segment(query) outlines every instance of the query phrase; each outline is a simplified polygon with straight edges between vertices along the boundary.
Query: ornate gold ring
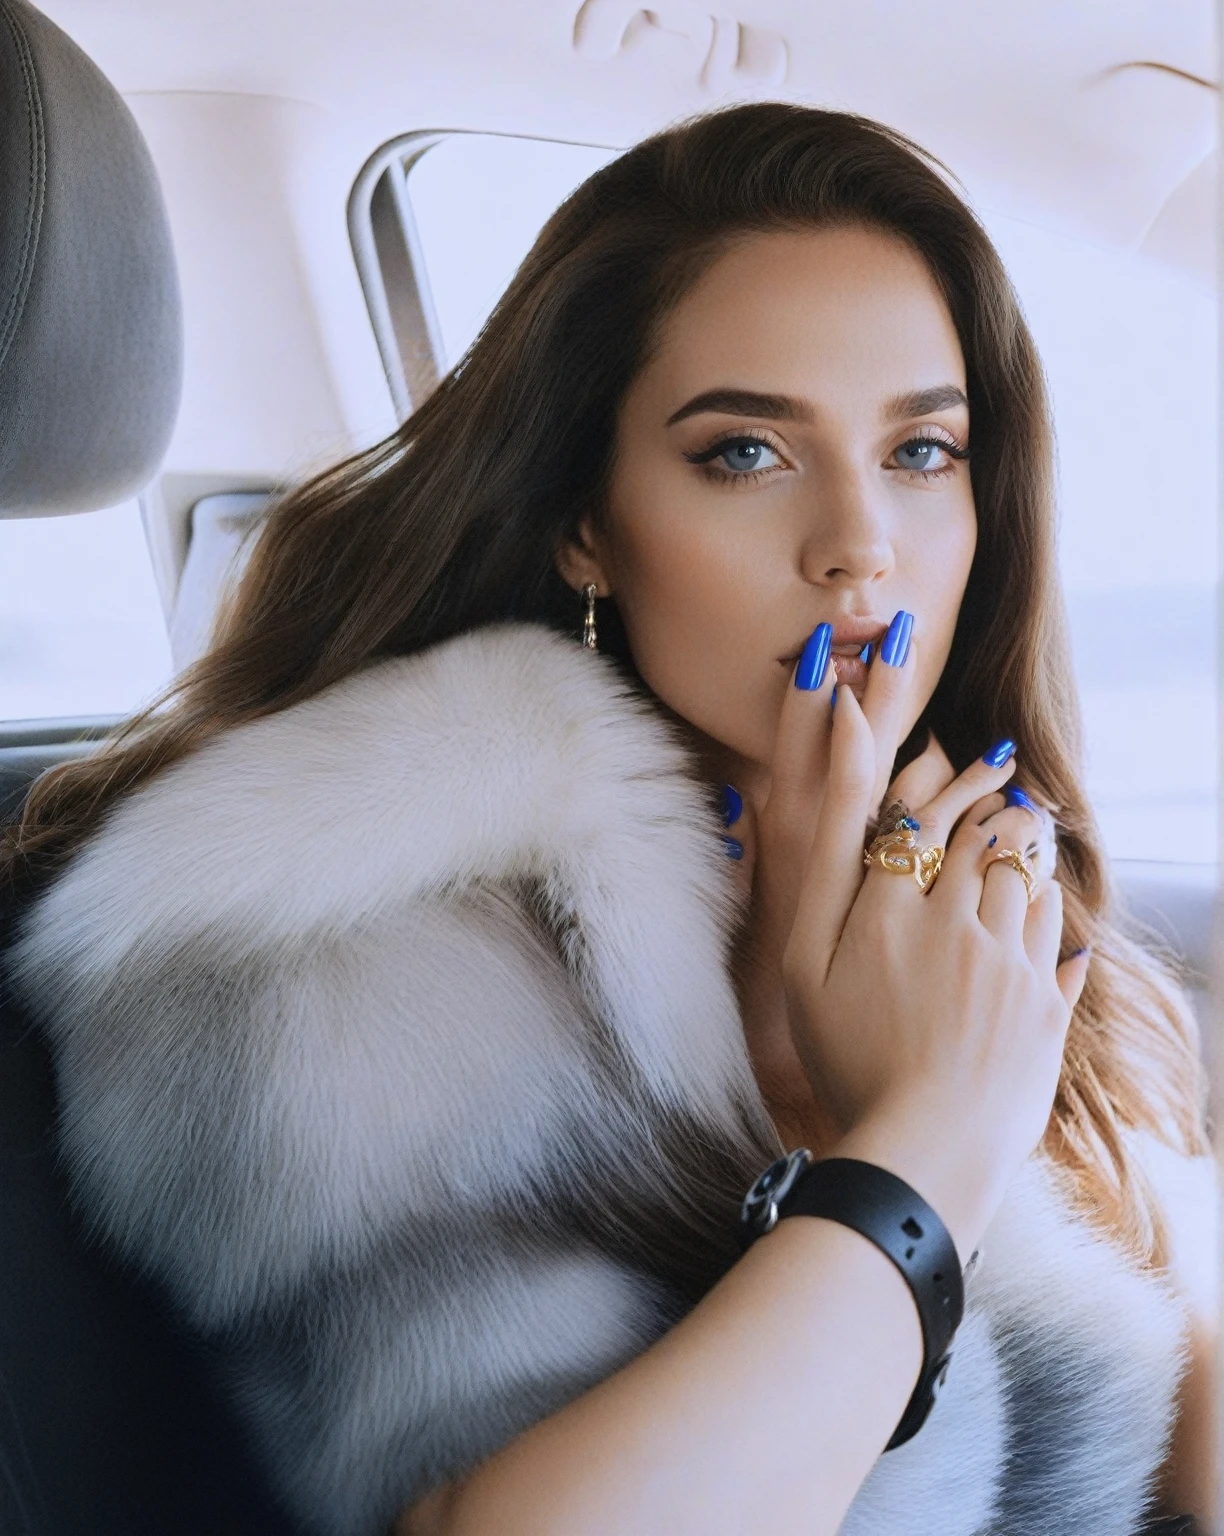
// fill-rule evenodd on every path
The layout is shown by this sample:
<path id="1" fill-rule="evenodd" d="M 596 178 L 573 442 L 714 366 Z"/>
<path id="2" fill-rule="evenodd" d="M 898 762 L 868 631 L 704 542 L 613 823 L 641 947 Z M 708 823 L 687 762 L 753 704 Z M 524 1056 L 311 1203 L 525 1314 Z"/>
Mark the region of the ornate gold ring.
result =
<path id="1" fill-rule="evenodd" d="M 940 872 L 946 849 L 941 846 L 920 847 L 917 842 L 917 823 L 907 815 L 895 829 L 878 834 L 864 854 L 864 865 L 868 869 L 877 864 L 886 873 L 913 877 L 922 893 L 928 892 Z"/>
<path id="2" fill-rule="evenodd" d="M 1012 848 L 996 849 L 991 855 L 989 862 L 1001 861 L 1020 874 L 1025 884 L 1027 901 L 1030 905 L 1036 895 L 1036 883 L 1033 871 L 1022 853 L 1018 850 Z"/>

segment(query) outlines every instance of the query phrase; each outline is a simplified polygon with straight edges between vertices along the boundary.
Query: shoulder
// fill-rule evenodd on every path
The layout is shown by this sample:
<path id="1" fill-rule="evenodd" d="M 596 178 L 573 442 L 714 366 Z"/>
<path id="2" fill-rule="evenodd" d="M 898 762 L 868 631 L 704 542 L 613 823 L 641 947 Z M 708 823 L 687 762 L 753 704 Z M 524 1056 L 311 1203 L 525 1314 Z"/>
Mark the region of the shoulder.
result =
<path id="1" fill-rule="evenodd" d="M 704 796 L 685 771 L 685 755 L 661 716 L 610 664 L 538 625 L 505 625 L 465 634 L 412 656 L 379 662 L 303 703 L 220 735 L 122 801 L 36 907 L 25 929 L 49 942 L 69 931 L 100 960 L 116 957 L 144 932 L 171 943 L 205 922 L 222 927 L 239 945 L 248 931 L 266 938 L 354 920 L 408 894 L 475 879 L 518 878 L 586 857 L 632 881 L 635 852 L 658 874 L 652 832 L 692 875 L 707 864 Z"/>

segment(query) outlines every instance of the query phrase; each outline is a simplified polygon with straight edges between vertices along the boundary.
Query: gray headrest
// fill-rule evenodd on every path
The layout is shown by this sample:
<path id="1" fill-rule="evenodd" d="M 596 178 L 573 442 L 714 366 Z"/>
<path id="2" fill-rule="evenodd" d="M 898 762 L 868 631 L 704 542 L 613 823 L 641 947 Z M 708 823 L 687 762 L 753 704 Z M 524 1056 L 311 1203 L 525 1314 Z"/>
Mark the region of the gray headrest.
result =
<path id="1" fill-rule="evenodd" d="M 24 0 L 0 0 L 0 517 L 58 515 L 113 505 L 150 481 L 166 449 L 179 403 L 182 360 L 180 300 L 168 222 L 151 157 L 132 116 L 114 88 L 68 37 Z"/>

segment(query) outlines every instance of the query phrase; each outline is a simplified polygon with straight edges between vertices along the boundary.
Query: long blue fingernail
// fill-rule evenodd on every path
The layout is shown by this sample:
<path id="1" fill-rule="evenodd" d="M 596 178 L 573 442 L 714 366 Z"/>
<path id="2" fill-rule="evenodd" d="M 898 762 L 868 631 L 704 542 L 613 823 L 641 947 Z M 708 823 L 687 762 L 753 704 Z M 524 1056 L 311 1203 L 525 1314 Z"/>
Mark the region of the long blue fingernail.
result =
<path id="1" fill-rule="evenodd" d="M 1002 767 L 1015 753 L 1016 749 L 1015 742 L 1010 739 L 1003 739 L 990 748 L 983 756 L 982 760 L 988 767 L 995 768 Z"/>
<path id="2" fill-rule="evenodd" d="M 833 629 L 830 623 L 820 623 L 810 636 L 799 659 L 795 677 L 795 686 L 806 691 L 818 690 L 824 679 L 831 650 Z"/>
<path id="3" fill-rule="evenodd" d="M 858 656 L 865 664 L 870 665 L 872 648 L 870 642 L 862 648 Z"/>
<path id="4" fill-rule="evenodd" d="M 901 609 L 895 616 L 880 644 L 879 656 L 882 662 L 893 667 L 904 666 L 908 653 L 913 624 L 913 614 Z"/>
<path id="5" fill-rule="evenodd" d="M 1037 814 L 1041 814 L 1039 808 L 1023 789 L 1013 784 L 1009 784 L 1003 791 L 1005 802 L 1008 806 L 1021 808 Z"/>
<path id="6" fill-rule="evenodd" d="M 987 847 L 992 848 L 998 842 L 997 835 L 992 834 L 988 841 Z"/>
<path id="7" fill-rule="evenodd" d="M 744 851 L 743 844 L 735 838 L 723 836 L 722 841 L 726 855 L 732 859 L 737 861 L 743 858 Z"/>
<path id="8" fill-rule="evenodd" d="M 839 685 L 835 684 L 831 693 L 830 704 L 831 710 L 835 709 L 837 700 L 838 686 Z"/>
<path id="9" fill-rule="evenodd" d="M 724 784 L 722 788 L 722 814 L 724 826 L 730 827 L 740 818 L 743 808 L 742 796 L 731 784 Z"/>

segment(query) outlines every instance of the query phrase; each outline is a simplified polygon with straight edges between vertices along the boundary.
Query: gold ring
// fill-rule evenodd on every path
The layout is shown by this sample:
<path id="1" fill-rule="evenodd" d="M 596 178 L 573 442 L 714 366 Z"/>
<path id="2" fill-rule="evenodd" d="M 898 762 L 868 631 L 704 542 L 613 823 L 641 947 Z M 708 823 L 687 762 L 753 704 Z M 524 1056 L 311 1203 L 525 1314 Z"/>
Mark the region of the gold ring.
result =
<path id="1" fill-rule="evenodd" d="M 1023 854 L 1014 848 L 997 849 L 991 854 L 989 862 L 1003 861 L 1020 875 L 1025 882 L 1027 903 L 1031 904 L 1035 896 L 1036 886 L 1034 875 Z"/>
<path id="2" fill-rule="evenodd" d="M 906 876 L 913 876 L 921 892 L 926 893 L 931 888 L 941 869 L 946 849 L 941 846 L 918 847 L 914 830 L 907 826 L 877 836 L 864 854 L 864 866 L 869 869 L 874 863 L 887 873 Z"/>

